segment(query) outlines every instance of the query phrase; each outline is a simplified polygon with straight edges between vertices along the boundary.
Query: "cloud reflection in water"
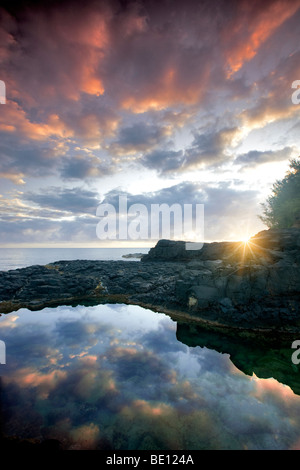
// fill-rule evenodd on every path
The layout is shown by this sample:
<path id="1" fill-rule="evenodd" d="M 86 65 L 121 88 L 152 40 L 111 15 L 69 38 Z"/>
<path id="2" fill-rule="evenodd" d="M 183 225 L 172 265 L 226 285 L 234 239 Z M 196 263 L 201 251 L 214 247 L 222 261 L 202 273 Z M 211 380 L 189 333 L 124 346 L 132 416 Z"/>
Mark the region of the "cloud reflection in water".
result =
<path id="1" fill-rule="evenodd" d="M 283 449 L 299 447 L 300 413 L 300 397 L 289 388 L 273 379 L 261 379 L 243 374 L 231 362 L 229 356 L 205 347 L 189 347 L 176 340 L 176 323 L 166 316 L 136 306 L 114 305 L 101 305 L 94 307 L 61 307 L 54 309 L 47 308 L 40 312 L 30 312 L 24 309 L 0 318 L 0 334 L 7 346 L 7 364 L 2 372 L 2 403 L 4 431 L 7 435 L 17 435 L 23 438 L 58 438 L 65 449 L 164 449 L 168 450 L 195 449 Z"/>

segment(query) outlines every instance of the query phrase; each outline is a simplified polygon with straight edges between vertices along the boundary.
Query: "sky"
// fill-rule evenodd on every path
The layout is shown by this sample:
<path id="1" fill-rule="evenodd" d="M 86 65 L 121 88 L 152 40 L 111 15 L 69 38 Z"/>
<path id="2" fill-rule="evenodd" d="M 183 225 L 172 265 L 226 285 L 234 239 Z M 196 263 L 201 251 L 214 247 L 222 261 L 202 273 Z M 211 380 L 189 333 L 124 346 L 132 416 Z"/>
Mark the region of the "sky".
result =
<path id="1" fill-rule="evenodd" d="M 292 102 L 293 82 L 300 79 L 300 0 L 147 1 L 32 1 L 10 2 L 2 0 L 0 6 L 0 78 L 5 84 L 5 104 L 0 104 L 0 246 L 83 246 L 87 247 L 124 246 L 154 246 L 153 240 L 99 240 L 96 229 L 100 219 L 96 208 L 105 203 L 117 205 L 119 196 L 127 196 L 128 205 L 143 204 L 150 213 L 152 204 L 204 204 L 204 241 L 241 240 L 267 228 L 258 217 L 275 181 L 284 177 L 291 159 L 300 155 L 299 128 L 300 105 Z"/>

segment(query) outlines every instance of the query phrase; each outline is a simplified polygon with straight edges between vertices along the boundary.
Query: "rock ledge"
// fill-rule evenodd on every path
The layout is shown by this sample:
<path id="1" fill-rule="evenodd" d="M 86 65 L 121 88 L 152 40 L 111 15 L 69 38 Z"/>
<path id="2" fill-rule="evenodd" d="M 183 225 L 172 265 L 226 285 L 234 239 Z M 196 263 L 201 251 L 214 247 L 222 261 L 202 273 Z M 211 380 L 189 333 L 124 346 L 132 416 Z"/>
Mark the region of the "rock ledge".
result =
<path id="1" fill-rule="evenodd" d="M 139 261 L 91 261 L 87 260 L 61 261 L 44 266 L 36 266 L 0 273 L 0 313 L 8 313 L 24 307 L 33 310 L 39 310 L 45 307 L 66 304 L 80 304 L 119 303 L 136 304 L 181 317 L 233 328 L 290 330 L 300 330 L 300 228 L 264 230 L 251 238 L 249 243 L 234 242 L 206 243 L 201 250 L 189 251 L 185 250 L 185 242 L 179 241 L 161 240 Z"/>

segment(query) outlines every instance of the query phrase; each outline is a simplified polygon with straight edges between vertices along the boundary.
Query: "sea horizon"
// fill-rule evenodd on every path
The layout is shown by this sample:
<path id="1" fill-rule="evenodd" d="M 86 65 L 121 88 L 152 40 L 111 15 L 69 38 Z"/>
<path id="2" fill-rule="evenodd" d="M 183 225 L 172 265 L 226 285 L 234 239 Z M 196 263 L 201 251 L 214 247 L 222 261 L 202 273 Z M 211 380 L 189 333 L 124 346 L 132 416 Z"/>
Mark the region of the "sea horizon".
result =
<path id="1" fill-rule="evenodd" d="M 91 260 L 101 260 L 105 261 L 128 260 L 127 258 L 123 258 L 123 255 L 138 253 L 148 253 L 149 248 L 135 247 L 127 248 L 129 247 L 97 248 L 57 248 L 53 247 L 45 248 L 38 247 L 32 248 L 0 248 L 0 271 L 5 271 L 23 268 L 34 265 L 44 265 L 55 262 L 68 260 L 69 261 L 80 259 Z M 129 258 L 132 261 L 139 261 L 139 258 L 134 258 Z"/>

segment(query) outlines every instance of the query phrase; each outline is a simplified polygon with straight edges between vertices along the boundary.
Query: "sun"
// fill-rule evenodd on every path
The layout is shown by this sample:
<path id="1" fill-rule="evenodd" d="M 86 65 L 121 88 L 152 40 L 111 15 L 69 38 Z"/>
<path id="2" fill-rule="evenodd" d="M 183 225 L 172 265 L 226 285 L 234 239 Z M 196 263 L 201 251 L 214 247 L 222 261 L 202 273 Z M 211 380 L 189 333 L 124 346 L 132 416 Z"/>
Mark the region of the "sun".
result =
<path id="1" fill-rule="evenodd" d="M 242 237 L 241 241 L 245 244 L 248 244 L 250 242 L 251 236 L 247 235 L 243 237 Z"/>

